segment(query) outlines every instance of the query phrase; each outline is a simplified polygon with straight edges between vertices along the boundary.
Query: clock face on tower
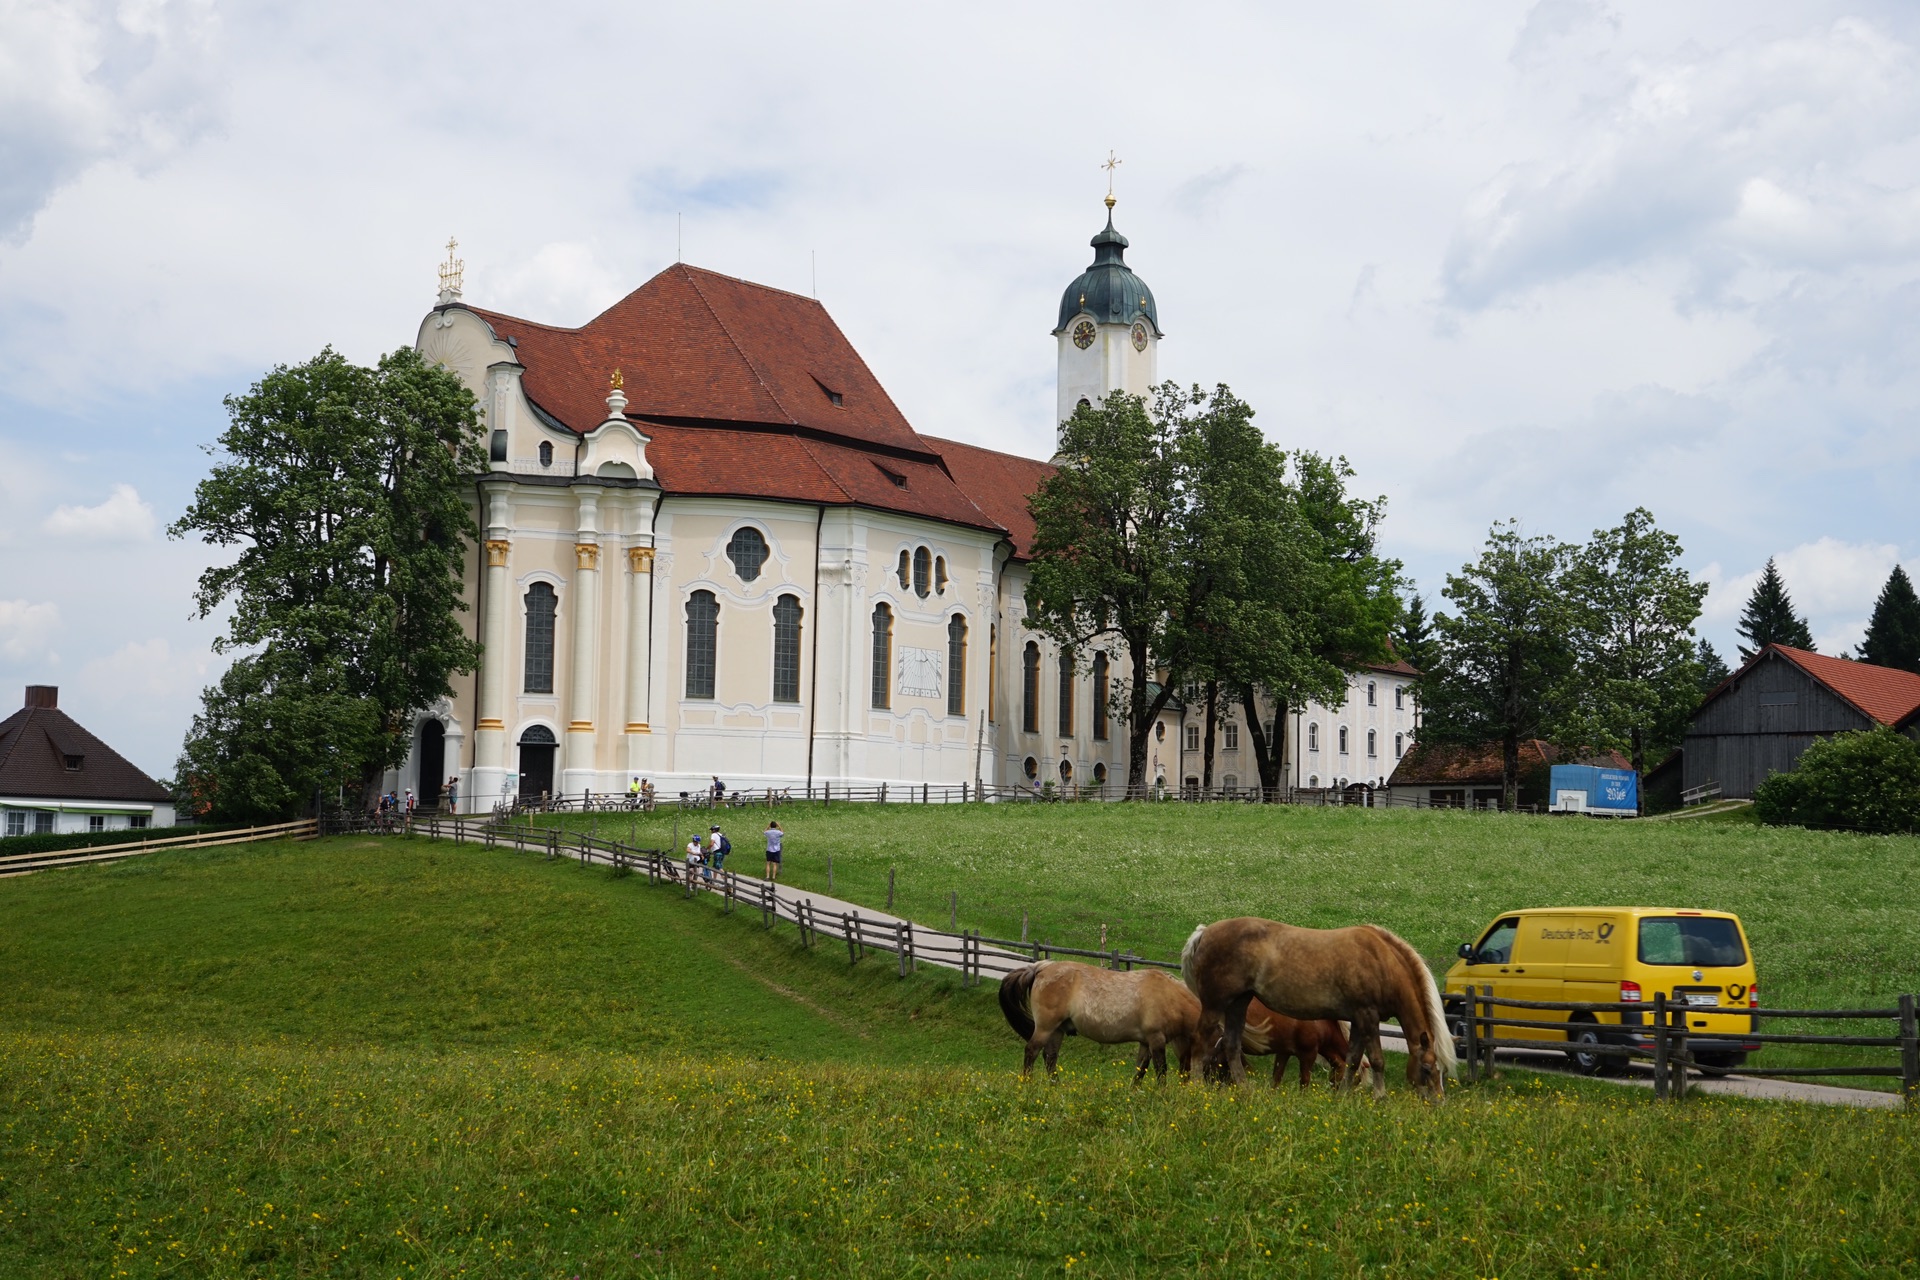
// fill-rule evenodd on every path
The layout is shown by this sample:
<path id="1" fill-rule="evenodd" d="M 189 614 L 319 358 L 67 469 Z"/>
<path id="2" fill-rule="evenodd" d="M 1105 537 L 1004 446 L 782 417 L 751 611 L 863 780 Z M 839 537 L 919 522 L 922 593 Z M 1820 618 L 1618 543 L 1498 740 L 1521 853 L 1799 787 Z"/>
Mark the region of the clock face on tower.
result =
<path id="1" fill-rule="evenodd" d="M 1082 320 L 1074 327 L 1072 338 L 1075 346 L 1083 350 L 1091 346 L 1096 334 L 1095 326 L 1090 321 Z"/>
<path id="2" fill-rule="evenodd" d="M 1136 322 L 1132 328 L 1131 334 L 1132 342 L 1137 351 L 1144 351 L 1148 343 L 1148 332 L 1142 322 Z"/>

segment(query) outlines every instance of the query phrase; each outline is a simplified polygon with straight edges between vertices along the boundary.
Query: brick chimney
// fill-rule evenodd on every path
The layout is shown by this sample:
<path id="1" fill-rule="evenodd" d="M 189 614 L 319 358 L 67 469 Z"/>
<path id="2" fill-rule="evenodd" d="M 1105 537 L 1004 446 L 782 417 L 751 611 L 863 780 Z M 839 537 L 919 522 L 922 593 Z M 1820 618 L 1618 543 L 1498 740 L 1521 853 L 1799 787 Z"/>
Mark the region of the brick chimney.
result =
<path id="1" fill-rule="evenodd" d="M 41 685 L 28 685 L 25 691 L 25 708 L 30 709 L 57 709 L 57 686 Z"/>

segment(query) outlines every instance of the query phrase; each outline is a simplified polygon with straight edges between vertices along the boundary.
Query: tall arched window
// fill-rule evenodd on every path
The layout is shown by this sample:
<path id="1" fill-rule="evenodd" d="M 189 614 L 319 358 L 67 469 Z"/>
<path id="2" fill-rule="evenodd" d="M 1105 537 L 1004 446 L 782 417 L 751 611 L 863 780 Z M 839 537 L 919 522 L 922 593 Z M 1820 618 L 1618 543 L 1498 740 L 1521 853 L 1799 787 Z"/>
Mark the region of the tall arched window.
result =
<path id="1" fill-rule="evenodd" d="M 1338 730 L 1338 749 L 1340 753 L 1345 754 L 1349 752 L 1349 730 L 1347 726 L 1341 726 Z"/>
<path id="2" fill-rule="evenodd" d="M 936 556 L 934 564 L 934 587 L 936 592 L 943 595 L 947 587 L 949 580 L 948 570 L 944 556 Z"/>
<path id="3" fill-rule="evenodd" d="M 1102 651 L 1095 654 L 1092 667 L 1092 717 L 1093 735 L 1096 740 L 1107 740 L 1109 736 L 1109 661 L 1106 654 Z"/>
<path id="4" fill-rule="evenodd" d="M 1394 750 L 1396 759 L 1404 757 L 1404 734 L 1396 733 L 1395 738 L 1395 746 Z"/>
<path id="5" fill-rule="evenodd" d="M 798 702 L 800 698 L 800 674 L 801 632 L 803 611 L 796 596 L 788 594 L 779 597 L 773 608 L 774 631 L 772 696 L 775 702 Z"/>
<path id="6" fill-rule="evenodd" d="M 1367 732 L 1367 755 L 1371 758 L 1377 756 L 1377 731 L 1370 728 Z"/>
<path id="7" fill-rule="evenodd" d="M 714 593 L 704 590 L 693 592 L 686 606 L 687 627 L 686 698 L 711 699 L 715 697 L 718 604 Z"/>
<path id="8" fill-rule="evenodd" d="M 930 550 L 923 546 L 914 550 L 912 564 L 913 589 L 917 596 L 924 598 L 930 593 L 932 564 Z"/>
<path id="9" fill-rule="evenodd" d="M 1029 641 L 1023 650 L 1022 729 L 1028 733 L 1037 733 L 1039 714 L 1039 685 L 1040 653 L 1037 643 Z"/>
<path id="10" fill-rule="evenodd" d="M 955 614 L 950 617 L 948 628 L 948 688 L 947 711 L 950 716 L 962 716 L 966 714 L 965 697 L 965 681 L 967 638 L 967 624 L 963 615 Z"/>
<path id="11" fill-rule="evenodd" d="M 543 582 L 535 582 L 523 597 L 525 608 L 525 651 L 523 693 L 553 693 L 553 677 L 556 595 L 553 586 Z"/>
<path id="12" fill-rule="evenodd" d="M 1396 709 L 1404 709 L 1405 701 L 1405 686 L 1396 686 L 1394 691 L 1395 695 L 1395 705 Z"/>
<path id="13" fill-rule="evenodd" d="M 886 603 L 876 605 L 872 617 L 871 703 L 874 709 L 890 709 L 891 646 L 893 613 Z"/>
<path id="14" fill-rule="evenodd" d="M 1375 681 L 1369 681 L 1367 685 L 1366 696 L 1367 705 L 1372 706 L 1377 705 L 1377 687 Z"/>
<path id="15" fill-rule="evenodd" d="M 1063 649 L 1058 658 L 1058 732 L 1060 737 L 1071 737 L 1074 731 L 1074 680 L 1075 662 L 1071 651 Z"/>
<path id="16" fill-rule="evenodd" d="M 902 550 L 899 554 L 897 569 L 897 577 L 902 590 L 908 589 L 910 585 L 910 551 Z"/>
<path id="17" fill-rule="evenodd" d="M 764 537 L 758 530 L 744 525 L 734 533 L 727 546 L 726 552 L 737 574 L 743 582 L 751 582 L 757 579 L 769 555 L 769 547 Z"/>

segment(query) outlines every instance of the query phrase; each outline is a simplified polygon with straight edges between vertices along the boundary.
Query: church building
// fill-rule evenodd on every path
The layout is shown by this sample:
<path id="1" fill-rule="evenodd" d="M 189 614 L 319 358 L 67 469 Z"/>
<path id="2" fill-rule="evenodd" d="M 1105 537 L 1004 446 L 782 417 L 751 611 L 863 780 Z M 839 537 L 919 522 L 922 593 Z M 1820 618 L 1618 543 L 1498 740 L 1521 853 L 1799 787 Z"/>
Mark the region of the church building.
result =
<path id="1" fill-rule="evenodd" d="M 662 797 L 703 789 L 716 775 L 736 789 L 974 784 L 1119 789 L 1126 779 L 1126 733 L 1109 712 L 1110 694 L 1131 676 L 1123 650 L 1071 653 L 1022 626 L 1034 529 L 1027 500 L 1052 470 L 1046 462 L 917 433 L 818 300 L 677 263 L 579 328 L 564 328 L 463 303 L 460 264 L 449 256 L 438 303 L 419 328 L 417 350 L 462 377 L 480 403 L 490 462 L 473 493 L 483 534 L 468 570 L 469 620 L 485 648 L 478 673 L 419 720 L 411 758 L 389 785 L 410 787 L 430 806 L 456 778 L 461 811 L 480 811 L 510 796 L 623 792 L 634 778 L 650 779 Z M 1146 395 L 1157 382 L 1158 314 L 1152 290 L 1127 266 L 1111 198 L 1091 264 L 1064 289 L 1055 321 L 1058 419 L 1115 391 Z M 1194 766 L 1178 706 L 1154 728 L 1149 780 L 1173 789 Z"/>

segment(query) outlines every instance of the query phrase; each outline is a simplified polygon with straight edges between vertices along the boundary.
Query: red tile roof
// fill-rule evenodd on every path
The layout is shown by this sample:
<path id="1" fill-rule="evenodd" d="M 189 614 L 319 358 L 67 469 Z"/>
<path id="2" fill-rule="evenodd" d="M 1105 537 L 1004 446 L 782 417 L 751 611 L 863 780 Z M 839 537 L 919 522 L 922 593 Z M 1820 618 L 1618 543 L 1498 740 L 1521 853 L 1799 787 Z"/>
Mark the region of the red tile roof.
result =
<path id="1" fill-rule="evenodd" d="M 1030 558 L 1036 530 L 1029 508 L 1029 498 L 1056 469 L 1049 463 L 948 440 L 923 437 L 943 458 L 956 483 L 981 510 L 1009 532 L 1018 559 Z"/>
<path id="2" fill-rule="evenodd" d="M 1881 724 L 1896 725 L 1920 708 L 1920 674 L 1816 653 L 1782 645 L 1769 645 L 1742 668 L 1742 673 L 1759 661 L 1771 649 L 1861 712 Z"/>
<path id="3" fill-rule="evenodd" d="M 75 801 L 128 801 L 164 803 L 171 798 L 165 789 L 57 708 L 29 705 L 0 723 L 0 796 Z M 67 768 L 67 757 L 78 757 L 78 768 Z"/>
<path id="4" fill-rule="evenodd" d="M 1387 786 L 1453 785 L 1500 785 L 1503 780 L 1503 746 L 1497 742 L 1469 744 L 1443 743 L 1416 743 L 1396 766 Z M 1519 743 L 1519 764 L 1521 771 L 1567 762 L 1557 745 L 1536 738 Z M 1576 763 L 1616 769 L 1630 769 L 1632 763 L 1615 751 L 1580 759 Z"/>

